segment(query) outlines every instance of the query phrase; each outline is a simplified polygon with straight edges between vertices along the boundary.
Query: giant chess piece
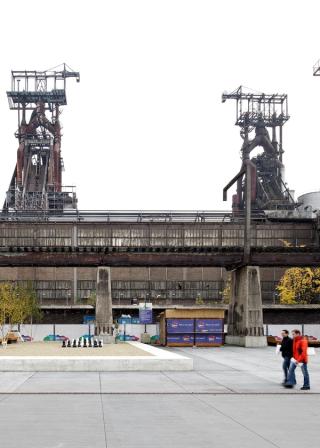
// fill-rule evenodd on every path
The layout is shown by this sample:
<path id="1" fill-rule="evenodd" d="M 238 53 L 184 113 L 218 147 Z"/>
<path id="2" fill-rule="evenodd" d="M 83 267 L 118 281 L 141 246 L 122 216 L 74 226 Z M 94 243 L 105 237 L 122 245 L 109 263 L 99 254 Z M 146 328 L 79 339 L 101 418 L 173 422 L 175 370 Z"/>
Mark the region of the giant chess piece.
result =
<path id="1" fill-rule="evenodd" d="M 88 339 L 84 338 L 83 345 L 84 348 L 87 348 L 87 340 Z"/>
<path id="2" fill-rule="evenodd" d="M 64 339 L 62 342 L 62 348 L 66 348 L 66 343 Z"/>
<path id="3" fill-rule="evenodd" d="M 96 348 L 98 347 L 98 342 L 96 338 L 94 341 L 94 343 L 93 347 Z"/>
<path id="4" fill-rule="evenodd" d="M 89 342 L 89 348 L 92 348 L 92 341 L 90 337 Z"/>
<path id="5" fill-rule="evenodd" d="M 102 348 L 103 346 L 103 341 L 101 338 L 99 341 L 99 348 Z"/>
<path id="6" fill-rule="evenodd" d="M 71 347 L 71 343 L 70 338 L 67 342 L 67 347 L 70 348 Z"/>
<path id="7" fill-rule="evenodd" d="M 72 342 L 72 347 L 75 348 L 77 347 L 76 339 L 73 339 Z"/>

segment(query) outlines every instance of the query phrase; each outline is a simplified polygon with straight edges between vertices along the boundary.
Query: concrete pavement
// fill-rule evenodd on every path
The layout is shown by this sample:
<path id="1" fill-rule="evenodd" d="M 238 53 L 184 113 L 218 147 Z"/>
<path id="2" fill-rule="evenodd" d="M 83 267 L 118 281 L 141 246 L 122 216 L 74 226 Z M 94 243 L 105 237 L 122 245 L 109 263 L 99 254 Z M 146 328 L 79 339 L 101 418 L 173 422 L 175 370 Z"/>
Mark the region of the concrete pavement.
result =
<path id="1" fill-rule="evenodd" d="M 193 358 L 195 370 L 191 372 L 52 372 L 0 372 L 0 423 L 1 445 L 7 448 L 62 448 L 66 447 L 153 448 L 173 447 L 177 448 L 238 447 L 315 448 L 319 446 L 320 434 L 320 353 L 310 359 L 311 392 L 281 388 L 281 359 L 274 354 L 274 348 L 248 349 L 233 347 L 223 347 L 212 349 L 169 349 Z M 297 377 L 299 386 L 303 377 L 298 370 Z"/>

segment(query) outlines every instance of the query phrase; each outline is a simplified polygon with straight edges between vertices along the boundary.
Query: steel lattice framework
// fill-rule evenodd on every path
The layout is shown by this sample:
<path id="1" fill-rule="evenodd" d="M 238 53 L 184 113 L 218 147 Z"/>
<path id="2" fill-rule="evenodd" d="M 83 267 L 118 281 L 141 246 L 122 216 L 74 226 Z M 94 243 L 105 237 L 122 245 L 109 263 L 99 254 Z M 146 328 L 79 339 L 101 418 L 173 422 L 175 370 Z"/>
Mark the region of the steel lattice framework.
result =
<path id="1" fill-rule="evenodd" d="M 71 69 L 64 63 L 61 67 L 44 71 L 12 71 L 11 90 L 7 92 L 10 109 L 18 111 L 18 129 L 15 135 L 19 142 L 16 164 L 9 187 L 3 209 L 8 211 L 23 210 L 50 210 L 56 211 L 76 207 L 76 198 L 73 188 L 63 189 L 62 181 L 63 160 L 61 156 L 61 127 L 59 119 L 60 107 L 67 104 L 66 93 L 66 80 L 71 77 L 80 82 L 80 74 Z M 47 110 L 51 113 L 50 120 L 46 114 Z"/>
<path id="2" fill-rule="evenodd" d="M 236 125 L 240 127 L 240 134 L 243 140 L 241 149 L 242 165 L 240 171 L 225 188 L 224 192 L 237 181 L 237 192 L 233 197 L 233 210 L 237 211 L 245 209 L 245 176 L 246 166 L 250 165 L 251 178 L 250 184 L 252 207 L 256 210 L 292 210 L 295 206 L 294 200 L 284 180 L 283 149 L 283 127 L 290 117 L 288 113 L 288 99 L 286 94 L 268 94 L 250 91 L 242 86 L 230 93 L 223 93 L 222 102 L 231 99 L 236 100 Z M 252 151 L 257 147 L 262 147 L 263 152 L 254 157 L 250 158 Z M 268 130 L 271 129 L 271 138 Z M 254 137 L 250 136 L 254 131 Z M 224 194 L 224 201 L 227 195 Z"/>

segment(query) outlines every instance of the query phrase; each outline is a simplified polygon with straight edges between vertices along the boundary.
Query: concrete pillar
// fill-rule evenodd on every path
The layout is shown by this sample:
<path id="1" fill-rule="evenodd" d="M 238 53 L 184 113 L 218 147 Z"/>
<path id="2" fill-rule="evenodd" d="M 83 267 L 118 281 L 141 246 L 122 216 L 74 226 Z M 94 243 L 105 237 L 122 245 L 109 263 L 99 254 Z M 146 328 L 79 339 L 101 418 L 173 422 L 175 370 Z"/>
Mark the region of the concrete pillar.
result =
<path id="1" fill-rule="evenodd" d="M 226 338 L 226 343 L 229 344 L 247 347 L 263 347 L 267 345 L 266 338 L 263 331 L 263 319 L 260 276 L 260 272 L 259 267 L 251 266 L 244 266 L 232 272 L 231 291 L 231 301 L 229 306 L 228 319 L 228 334 Z"/>
<path id="2" fill-rule="evenodd" d="M 98 267 L 97 274 L 96 299 L 96 327 L 95 331 L 97 335 L 103 334 L 107 334 L 112 335 L 112 328 L 113 320 L 112 307 L 111 284 L 111 267 Z"/>
<path id="3" fill-rule="evenodd" d="M 77 271 L 77 267 L 73 267 L 73 280 L 71 290 L 71 298 L 70 302 L 73 304 L 77 304 L 78 294 L 78 283 L 77 279 L 78 279 Z M 81 299 L 79 298 L 80 299 L 80 303 L 81 303 Z"/>

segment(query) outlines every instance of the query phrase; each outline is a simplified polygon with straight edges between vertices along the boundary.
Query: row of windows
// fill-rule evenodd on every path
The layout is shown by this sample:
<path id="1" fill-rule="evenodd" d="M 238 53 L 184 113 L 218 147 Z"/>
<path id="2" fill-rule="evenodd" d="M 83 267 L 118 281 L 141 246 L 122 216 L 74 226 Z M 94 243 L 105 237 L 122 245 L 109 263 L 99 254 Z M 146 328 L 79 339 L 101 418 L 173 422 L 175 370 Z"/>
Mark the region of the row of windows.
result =
<path id="1" fill-rule="evenodd" d="M 209 290 L 201 291 L 194 290 L 176 291 L 148 290 L 130 291 L 122 290 L 124 291 L 116 290 L 112 292 L 112 298 L 115 303 L 118 299 L 121 304 L 121 299 L 138 299 L 143 300 L 146 298 L 156 303 L 162 300 L 169 300 L 173 302 L 177 299 L 203 299 L 222 300 L 222 292 L 218 290 L 207 291 Z"/>
<path id="2" fill-rule="evenodd" d="M 111 281 L 112 290 L 190 290 L 214 290 L 218 289 L 219 290 L 224 288 L 225 282 L 223 281 L 149 281 L 151 282 L 143 281 Z M 70 290 L 72 282 L 70 281 L 59 280 L 51 281 L 36 280 L 34 281 L 17 281 L 18 284 L 23 287 L 27 287 L 30 285 L 36 290 Z M 80 280 L 77 285 L 79 290 L 96 290 L 96 281 L 87 281 Z M 276 288 L 277 282 L 275 281 L 261 281 L 261 289 L 267 291 L 271 291 Z"/>
<path id="3" fill-rule="evenodd" d="M 200 298 L 217 300 L 222 298 L 222 293 L 226 283 L 222 281 L 194 281 L 176 282 L 170 281 L 166 282 L 112 281 L 112 296 L 114 300 L 130 299 L 137 298 L 143 299 L 148 296 L 153 300 L 169 299 L 174 301 L 176 299 L 196 299 Z M 72 285 L 70 281 L 35 281 L 31 284 L 36 291 L 38 297 L 41 301 L 56 299 L 63 299 L 67 301 L 71 300 L 72 296 Z M 278 282 L 274 281 L 261 281 L 262 296 L 265 301 L 274 302 L 278 297 L 276 287 Z M 84 300 L 88 299 L 95 291 L 96 287 L 96 281 L 79 281 L 77 291 L 77 299 Z M 25 287 L 31 283 L 24 281 L 19 281 L 18 284 Z"/>
<path id="4" fill-rule="evenodd" d="M 150 239 L 126 239 L 122 238 L 102 239 L 83 239 L 78 241 L 78 247 L 216 247 L 243 246 L 243 236 L 235 238 L 223 238 L 222 240 L 214 239 L 193 239 L 189 238 L 177 239 L 160 239 L 156 238 Z M 20 237 L 22 238 L 0 238 L 0 246 L 18 246 L 31 247 L 35 246 L 44 247 L 69 247 L 73 245 L 71 239 L 58 238 L 52 239 L 42 238 L 44 239 L 35 239 Z M 295 247 L 303 245 L 311 245 L 315 242 L 312 237 L 291 238 L 285 237 L 281 238 L 277 236 L 273 238 L 252 239 L 252 246 L 265 247 L 271 246 L 278 247 L 289 245 Z"/>
<path id="5" fill-rule="evenodd" d="M 32 238 L 22 237 L 18 237 L 10 238 L 6 238 L 0 237 L 0 246 L 31 246 L 29 247 L 38 246 L 50 247 L 53 246 L 60 246 L 62 247 L 67 246 L 71 246 L 72 242 L 71 238 L 63 238 L 59 237 L 53 238 Z"/>
<path id="6" fill-rule="evenodd" d="M 126 281 L 112 281 L 112 289 L 127 290 L 147 289 L 164 290 L 178 290 L 199 289 L 203 290 L 210 289 L 221 289 L 224 281 L 152 281 L 148 282 Z"/>
<path id="7" fill-rule="evenodd" d="M 8 227 L 0 227 L 0 237 L 5 238 L 40 238 L 54 238 L 58 237 L 63 238 L 71 238 L 72 234 L 72 228 L 65 227 L 61 228 L 44 226 L 45 227 L 35 226 L 29 227 L 24 225 L 17 227 L 12 226 Z"/>
<path id="8" fill-rule="evenodd" d="M 241 245 L 243 241 L 243 228 L 237 228 L 229 229 L 224 227 L 212 228 L 187 228 L 183 226 L 179 228 L 173 228 L 169 226 L 165 228 L 122 228 L 105 226 L 98 228 L 77 228 L 76 246 L 111 246 L 115 247 L 164 246 L 224 246 Z M 36 227 L 0 227 L 0 246 L 13 246 L 17 245 L 26 246 L 72 246 L 72 227 L 59 228 L 51 227 Z M 311 244 L 314 239 L 314 233 L 311 227 L 292 227 L 268 229 L 256 227 L 253 232 L 253 244 L 259 246 L 268 246 Z"/>

